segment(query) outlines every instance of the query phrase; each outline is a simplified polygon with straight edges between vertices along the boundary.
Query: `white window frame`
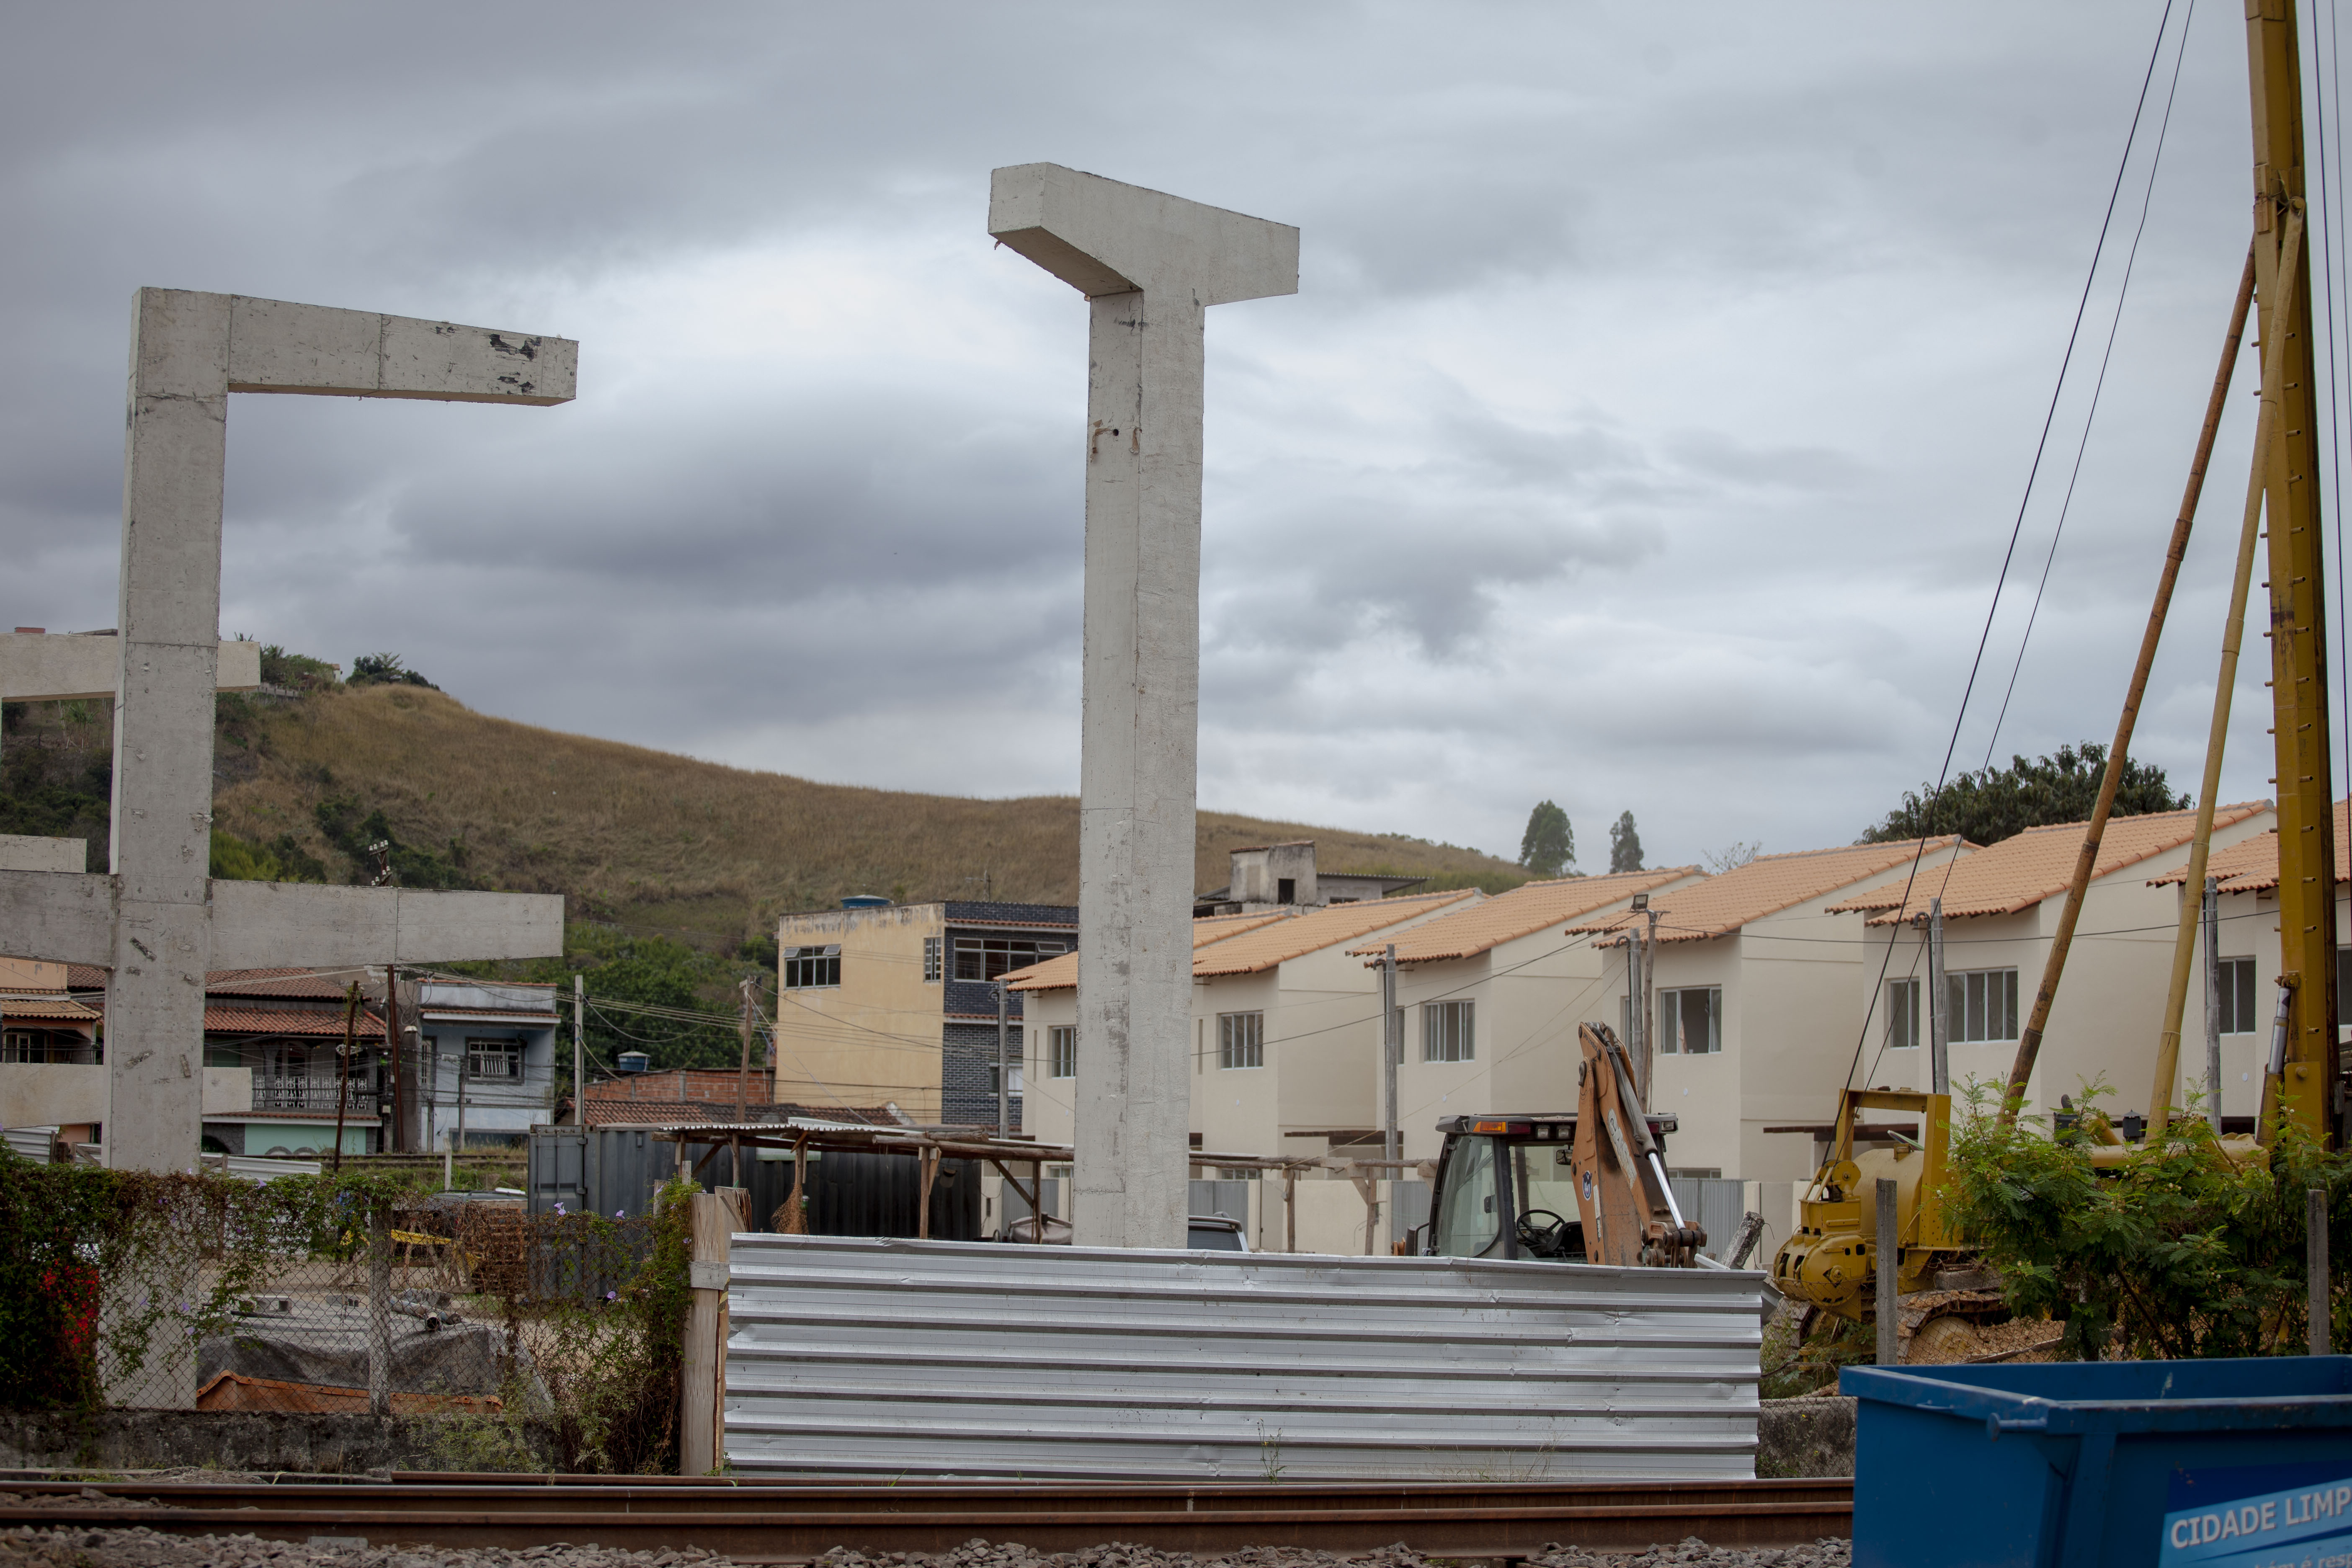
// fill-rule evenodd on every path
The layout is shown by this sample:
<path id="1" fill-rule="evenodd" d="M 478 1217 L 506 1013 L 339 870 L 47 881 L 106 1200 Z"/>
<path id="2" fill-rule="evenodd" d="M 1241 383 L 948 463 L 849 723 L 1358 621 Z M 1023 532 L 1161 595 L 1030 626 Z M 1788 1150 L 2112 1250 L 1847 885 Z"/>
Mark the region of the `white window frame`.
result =
<path id="1" fill-rule="evenodd" d="M 783 948 L 780 953 L 779 967 L 780 986 L 786 990 L 836 988 L 840 985 L 840 948 L 838 944 L 822 945 L 805 945 Z"/>
<path id="2" fill-rule="evenodd" d="M 524 1047 L 521 1040 L 502 1037 L 467 1037 L 465 1041 L 464 1069 L 469 1083 L 520 1083 L 524 1078 Z M 483 1062 L 498 1059 L 507 1064 L 507 1070 L 487 1072 L 483 1070 Z"/>
<path id="3" fill-rule="evenodd" d="M 1658 990 L 1658 1054 L 1692 1055 L 1721 1054 L 1722 1047 L 1722 989 L 1721 985 L 1676 987 Z M 1706 994 L 1708 1038 L 1695 1049 L 1689 1044 L 1681 1026 L 1682 997 Z"/>
<path id="4" fill-rule="evenodd" d="M 1946 1038 L 1955 1044 L 2013 1044 L 2020 1037 L 2018 969 L 2011 967 L 1947 972 Z"/>
<path id="5" fill-rule="evenodd" d="M 923 980 L 929 984 L 941 983 L 944 972 L 944 937 L 937 935 L 923 938 Z"/>
<path id="6" fill-rule="evenodd" d="M 1053 1026 L 1048 1029 L 1049 1078 L 1056 1079 L 1075 1079 L 1077 1032 L 1075 1026 Z"/>
<path id="7" fill-rule="evenodd" d="M 1459 1063 L 1475 1061 L 1475 1001 L 1466 999 L 1423 1003 L 1423 1063 Z"/>
<path id="8" fill-rule="evenodd" d="M 2260 984 L 2253 956 L 2224 956 L 2217 963 L 2217 979 L 2221 1005 L 2220 1031 L 2224 1037 L 2245 1037 L 2261 1033 Z M 2248 1020 L 2246 1028 L 2236 1028 L 2234 1014 Z"/>
<path id="9" fill-rule="evenodd" d="M 1886 986 L 1886 1049 L 1916 1049 L 1923 1041 L 1921 1007 L 1925 985 L 1918 977 L 1890 980 Z"/>
<path id="10" fill-rule="evenodd" d="M 1264 1012 L 1259 1010 L 1218 1014 L 1218 1060 L 1221 1070 L 1245 1070 L 1262 1068 L 1264 1065 Z"/>

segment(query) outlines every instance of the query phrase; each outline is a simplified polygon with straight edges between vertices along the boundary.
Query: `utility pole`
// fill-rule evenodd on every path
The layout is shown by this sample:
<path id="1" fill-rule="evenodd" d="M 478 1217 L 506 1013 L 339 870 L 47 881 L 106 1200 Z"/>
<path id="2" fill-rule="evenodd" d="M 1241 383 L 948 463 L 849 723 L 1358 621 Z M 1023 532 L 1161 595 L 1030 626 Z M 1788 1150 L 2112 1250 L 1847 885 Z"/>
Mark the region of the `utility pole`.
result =
<path id="1" fill-rule="evenodd" d="M 1931 898 L 1928 919 L 1928 968 L 1931 1093 L 1949 1094 L 1948 1055 L 1948 999 L 1945 971 L 1945 940 L 1940 896 Z"/>
<path id="2" fill-rule="evenodd" d="M 998 1136 L 1009 1138 L 1011 1131 L 1008 1044 L 1009 1035 L 1009 1001 L 1005 983 L 1000 978 L 995 983 L 997 1011 L 997 1043 L 996 1062 Z"/>
<path id="3" fill-rule="evenodd" d="M 2337 1114 L 2332 1102 L 2337 1074 L 2333 813 L 2321 516 L 2321 430 L 2328 427 L 2316 403 L 2307 227 L 2285 221 L 2304 205 L 2305 164 L 2297 18 L 2294 0 L 2250 0 L 2247 9 L 2259 336 L 2268 354 L 2274 340 L 2284 349 L 2277 422 L 2265 475 L 2277 813 L 2280 871 L 2278 917 L 2284 980 L 2294 1000 L 2278 1091 L 2291 1116 L 2313 1134 L 2335 1145 Z M 2292 286 L 2281 296 L 2281 268 L 2292 271 Z M 2283 252 L 2290 237 L 2297 247 L 2291 264 Z"/>
<path id="4" fill-rule="evenodd" d="M 2204 952 L 2207 1083 L 2209 1099 L 2208 1116 L 2211 1130 L 2218 1138 L 2222 1133 L 2221 1033 L 2218 945 L 2218 878 L 2207 877 L 2202 889 L 2200 916 Z"/>
<path id="5" fill-rule="evenodd" d="M 574 1127 L 584 1127 L 584 975 L 575 971 L 573 977 L 574 1016 L 572 1022 L 573 1048 Z"/>
<path id="6" fill-rule="evenodd" d="M 749 1121 L 748 1109 L 755 978 L 746 975 L 740 983 L 739 989 L 741 994 L 741 1014 L 740 1023 L 740 1058 L 737 1121 L 740 1125 Z"/>
<path id="7" fill-rule="evenodd" d="M 386 1147 L 405 1152 L 408 1143 L 404 1091 L 405 1082 L 402 1062 L 405 1049 L 399 1021 L 396 964 L 386 964 L 385 969 L 387 987 L 386 1043 L 392 1068 L 391 1100 L 392 1103 L 391 1135 Z"/>
<path id="8" fill-rule="evenodd" d="M 1382 968 L 1382 1022 L 1384 1112 L 1383 1159 L 1391 1163 L 1391 1178 L 1399 1174 L 1393 1164 L 1402 1159 L 1399 1117 L 1399 1077 L 1402 1041 L 1397 1009 L 1397 963 L 1395 943 L 1386 944 Z"/>
<path id="9" fill-rule="evenodd" d="M 452 1163 L 456 1152 L 462 1150 L 467 1106 L 467 1095 L 469 1075 L 471 1051 L 469 1045 L 460 1044 L 457 1124 L 452 1134 Z"/>
<path id="10" fill-rule="evenodd" d="M 335 1141 L 330 1169 L 339 1173 L 348 1104 L 351 1059 L 354 1045 L 356 1015 L 359 1007 L 359 985 L 355 980 L 348 984 L 345 1031 L 338 1057 L 339 1075 L 339 1090 Z"/>
<path id="11" fill-rule="evenodd" d="M 1650 1103 L 1648 1033 L 1649 1022 L 1643 973 L 1640 928 L 1629 925 L 1624 932 L 1627 958 L 1627 980 L 1626 1047 L 1640 1080 L 1638 1086 L 1645 1108 Z M 1647 914 L 1647 895 L 1635 895 L 1631 907 L 1636 914 Z"/>

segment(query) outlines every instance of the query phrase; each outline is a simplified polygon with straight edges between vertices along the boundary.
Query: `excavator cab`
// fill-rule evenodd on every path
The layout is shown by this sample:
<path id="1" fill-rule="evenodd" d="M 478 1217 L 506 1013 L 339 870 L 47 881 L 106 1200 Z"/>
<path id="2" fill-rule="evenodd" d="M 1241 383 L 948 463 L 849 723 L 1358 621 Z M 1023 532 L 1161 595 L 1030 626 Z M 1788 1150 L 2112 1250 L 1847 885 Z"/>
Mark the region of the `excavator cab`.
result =
<path id="1" fill-rule="evenodd" d="M 1571 1151 L 1577 1117 L 1571 1114 L 1449 1117 L 1437 1124 L 1445 1140 L 1438 1162 L 1423 1252 L 1432 1256 L 1586 1261 Z"/>
<path id="2" fill-rule="evenodd" d="M 1674 1267 L 1695 1267 L 1706 1233 L 1685 1223 L 1675 1207 L 1662 1162 L 1665 1134 L 1677 1129 L 1675 1117 L 1646 1114 L 1633 1087 L 1630 1063 L 1612 1030 L 1589 1023 L 1579 1031 L 1584 1057 L 1580 1072 L 1580 1107 L 1576 1112 L 1450 1118 L 1438 1124 L 1445 1137 L 1433 1184 L 1432 1215 L 1421 1249 L 1424 1255 Z"/>

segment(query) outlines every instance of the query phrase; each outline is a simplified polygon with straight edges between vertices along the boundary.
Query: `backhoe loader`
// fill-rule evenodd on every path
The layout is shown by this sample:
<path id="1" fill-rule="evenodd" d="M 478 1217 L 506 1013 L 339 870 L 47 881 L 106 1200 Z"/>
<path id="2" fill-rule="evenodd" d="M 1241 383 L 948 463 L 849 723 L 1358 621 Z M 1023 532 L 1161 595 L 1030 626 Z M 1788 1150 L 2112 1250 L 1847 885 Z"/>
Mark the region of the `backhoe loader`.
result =
<path id="1" fill-rule="evenodd" d="M 1587 1024 L 1580 1028 L 1579 1109 L 1573 1113 L 1509 1114 L 1451 1118 L 1438 1123 L 1445 1136 L 1433 1185 L 1432 1215 L 1422 1250 L 1428 1255 L 1553 1260 L 1624 1266 L 1700 1267 L 1706 1236 L 1682 1216 L 1667 1180 L 1663 1159 L 1665 1135 L 1676 1129 L 1676 1119 L 1645 1112 L 1626 1051 L 1605 1025 Z"/>

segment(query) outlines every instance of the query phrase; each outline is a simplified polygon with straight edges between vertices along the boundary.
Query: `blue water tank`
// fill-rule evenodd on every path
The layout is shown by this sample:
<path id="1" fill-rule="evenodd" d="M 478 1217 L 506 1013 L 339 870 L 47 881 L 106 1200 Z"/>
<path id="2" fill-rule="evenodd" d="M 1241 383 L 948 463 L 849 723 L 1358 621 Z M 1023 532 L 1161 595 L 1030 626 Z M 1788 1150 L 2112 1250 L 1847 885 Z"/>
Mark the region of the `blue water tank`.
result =
<path id="1" fill-rule="evenodd" d="M 635 1074 L 648 1072 L 650 1065 L 649 1055 L 642 1051 L 625 1051 L 618 1054 L 615 1058 L 615 1068 L 622 1074 Z"/>
<path id="2" fill-rule="evenodd" d="M 880 908 L 890 907 L 893 901 L 886 897 L 861 894 L 846 896 L 841 900 L 841 907 L 845 910 Z"/>

